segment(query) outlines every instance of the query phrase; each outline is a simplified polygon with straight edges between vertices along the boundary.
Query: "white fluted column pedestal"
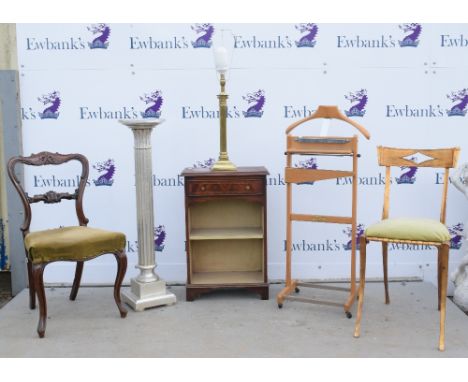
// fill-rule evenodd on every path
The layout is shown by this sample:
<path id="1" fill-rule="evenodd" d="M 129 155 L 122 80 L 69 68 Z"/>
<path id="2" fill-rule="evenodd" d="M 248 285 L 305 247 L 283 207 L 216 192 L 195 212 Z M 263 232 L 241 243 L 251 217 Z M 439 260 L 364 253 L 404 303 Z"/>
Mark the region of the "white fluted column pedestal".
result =
<path id="1" fill-rule="evenodd" d="M 156 264 L 154 244 L 154 213 L 152 175 L 152 158 L 151 135 L 153 128 L 164 121 L 157 119 L 145 119 L 141 120 L 120 120 L 119 122 L 133 130 L 134 140 L 137 215 L 138 239 L 138 267 L 140 274 L 135 278 L 131 278 L 131 290 L 123 290 L 121 294 L 123 300 L 136 311 L 142 311 L 147 308 L 176 303 L 176 296 L 166 290 L 166 284 L 155 272 Z"/>

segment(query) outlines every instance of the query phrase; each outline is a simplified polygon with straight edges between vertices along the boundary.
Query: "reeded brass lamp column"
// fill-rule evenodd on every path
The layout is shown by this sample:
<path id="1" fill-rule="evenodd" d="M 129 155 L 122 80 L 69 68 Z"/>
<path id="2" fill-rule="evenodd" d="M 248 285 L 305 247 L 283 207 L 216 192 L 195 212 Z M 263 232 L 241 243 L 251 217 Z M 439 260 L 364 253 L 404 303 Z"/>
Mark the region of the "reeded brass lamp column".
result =
<path id="1" fill-rule="evenodd" d="M 221 47 L 215 51 L 215 61 L 217 70 L 220 75 L 220 81 L 221 91 L 218 95 L 220 116 L 220 151 L 218 161 L 213 165 L 212 170 L 217 171 L 235 171 L 237 168 L 229 159 L 227 151 L 227 101 L 228 95 L 225 91 L 225 86 L 226 82 L 225 73 L 227 69 L 227 52 L 225 48 Z"/>

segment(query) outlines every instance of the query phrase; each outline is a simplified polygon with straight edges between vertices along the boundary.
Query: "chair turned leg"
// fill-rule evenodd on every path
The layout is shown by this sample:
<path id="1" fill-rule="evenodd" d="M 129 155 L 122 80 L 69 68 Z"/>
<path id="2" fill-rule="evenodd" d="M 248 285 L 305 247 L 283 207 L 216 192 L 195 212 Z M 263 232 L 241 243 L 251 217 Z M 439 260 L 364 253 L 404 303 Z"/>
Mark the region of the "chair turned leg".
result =
<path id="1" fill-rule="evenodd" d="M 441 304 L 441 247 L 438 247 L 438 262 L 437 271 L 438 289 L 438 309 L 440 312 Z"/>
<path id="2" fill-rule="evenodd" d="M 385 304 L 389 304 L 390 302 L 389 294 L 388 281 L 388 243 L 384 242 L 382 242 L 382 246 L 383 264 L 384 285 L 385 289 Z"/>
<path id="3" fill-rule="evenodd" d="M 127 311 L 124 305 L 121 301 L 120 291 L 123 280 L 126 272 L 127 266 L 127 258 L 124 250 L 113 253 L 115 254 L 118 266 L 116 278 L 114 286 L 114 298 L 122 318 L 125 318 L 127 314 Z"/>
<path id="4" fill-rule="evenodd" d="M 30 309 L 35 309 L 36 298 L 35 295 L 36 295 L 34 282 L 33 273 L 32 263 L 29 259 L 27 262 L 28 277 L 29 291 L 29 305 Z"/>
<path id="5" fill-rule="evenodd" d="M 441 265 L 440 268 L 440 325 L 439 348 L 440 352 L 445 350 L 445 330 L 446 308 L 446 296 L 447 292 L 448 272 L 449 246 L 448 244 L 443 244 L 441 248 L 439 256 Z"/>
<path id="6" fill-rule="evenodd" d="M 83 271 L 84 262 L 82 261 L 78 261 L 76 265 L 75 275 L 74 279 L 73 284 L 69 298 L 69 299 L 73 301 L 76 299 L 80 284 Z"/>
<path id="7" fill-rule="evenodd" d="M 47 310 L 46 299 L 43 281 L 43 275 L 45 264 L 32 264 L 32 271 L 34 282 L 35 289 L 37 296 L 39 304 L 39 320 L 37 328 L 37 331 L 40 338 L 44 338 L 46 328 Z"/>
<path id="8" fill-rule="evenodd" d="M 365 281 L 366 263 L 366 249 L 367 241 L 365 237 L 361 235 L 360 242 L 360 279 L 358 297 L 359 298 L 358 303 L 357 316 L 355 326 L 354 337 L 358 338 L 360 336 L 361 324 L 362 313 L 364 294 Z"/>

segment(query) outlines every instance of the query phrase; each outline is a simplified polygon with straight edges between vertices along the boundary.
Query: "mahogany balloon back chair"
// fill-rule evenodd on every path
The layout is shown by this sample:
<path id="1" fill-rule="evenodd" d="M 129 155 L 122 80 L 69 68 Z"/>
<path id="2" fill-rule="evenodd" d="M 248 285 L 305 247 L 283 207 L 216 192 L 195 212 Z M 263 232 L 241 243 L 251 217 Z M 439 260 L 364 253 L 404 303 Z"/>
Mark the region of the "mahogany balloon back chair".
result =
<path id="1" fill-rule="evenodd" d="M 125 252 L 126 236 L 122 233 L 87 227 L 88 220 L 84 215 L 82 203 L 89 172 L 89 164 L 87 158 L 80 154 L 63 154 L 47 152 L 42 152 L 26 157 L 18 156 L 10 159 L 8 163 L 8 174 L 21 199 L 24 209 L 24 219 L 23 224 L 20 228 L 23 236 L 25 248 L 29 281 L 30 308 L 35 310 L 36 294 L 39 302 L 39 320 L 37 330 L 40 338 L 44 337 L 46 327 L 47 311 L 43 275 L 46 265 L 58 261 L 69 261 L 76 262 L 76 268 L 74 280 L 69 299 L 76 300 L 83 270 L 84 261 L 90 260 L 104 254 L 110 253 L 114 254 L 117 260 L 117 274 L 114 286 L 114 298 L 122 318 L 126 317 L 127 311 L 121 301 L 120 290 L 127 266 L 127 258 Z M 73 160 L 80 162 L 82 166 L 82 170 L 78 187 L 74 193 L 49 191 L 44 194 L 30 196 L 25 191 L 15 173 L 15 165 L 20 164 L 35 166 L 52 165 L 60 165 Z M 46 204 L 59 203 L 64 199 L 74 200 L 78 222 L 78 226 L 70 226 L 31 232 L 30 227 L 32 217 L 31 204 L 41 202 Z"/>
<path id="2" fill-rule="evenodd" d="M 450 238 L 449 232 L 445 224 L 447 195 L 449 179 L 449 169 L 456 166 L 459 154 L 459 148 L 432 149 L 407 149 L 378 146 L 378 156 L 379 166 L 386 166 L 384 201 L 382 217 L 381 221 L 368 227 L 360 239 L 360 270 L 359 301 L 354 336 L 359 338 L 360 334 L 362 313 L 364 297 L 366 262 L 366 246 L 369 241 L 377 241 L 382 243 L 383 266 L 385 293 L 385 303 L 389 304 L 387 261 L 388 257 L 388 243 L 400 243 L 435 246 L 438 250 L 438 308 L 440 312 L 440 327 L 439 350 L 443 351 L 445 347 L 445 330 L 446 300 Z M 417 218 L 389 218 L 389 207 L 391 175 L 391 168 L 396 166 L 445 168 L 440 216 L 440 220 Z"/>

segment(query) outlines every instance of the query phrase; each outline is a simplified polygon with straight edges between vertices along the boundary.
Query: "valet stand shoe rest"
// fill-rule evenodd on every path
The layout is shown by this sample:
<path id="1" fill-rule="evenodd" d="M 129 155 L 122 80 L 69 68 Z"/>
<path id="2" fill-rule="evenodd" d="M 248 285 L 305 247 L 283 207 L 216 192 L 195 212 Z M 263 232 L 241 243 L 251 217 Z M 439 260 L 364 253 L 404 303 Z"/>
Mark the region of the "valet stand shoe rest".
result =
<path id="1" fill-rule="evenodd" d="M 282 308 L 284 300 L 289 300 L 331 306 L 343 307 L 347 317 L 352 318 L 350 310 L 356 298 L 357 293 L 356 282 L 356 239 L 357 219 L 356 215 L 357 207 L 358 141 L 358 135 L 350 137 L 294 136 L 290 135 L 291 131 L 301 124 L 314 119 L 336 119 L 341 120 L 355 127 L 365 138 L 370 139 L 370 134 L 364 127 L 346 116 L 335 106 L 326 106 L 320 105 L 315 113 L 290 125 L 286 130 L 287 142 L 285 176 L 287 199 L 286 234 L 286 286 L 277 296 L 278 307 Z M 346 288 L 323 285 L 317 283 L 303 282 L 292 279 L 292 221 L 304 221 L 313 222 L 347 224 L 352 225 L 350 287 Z M 343 177 L 352 177 L 352 212 L 351 217 L 300 214 L 292 212 L 292 184 L 298 184 L 340 178 Z M 336 156 L 343 157 L 352 157 L 353 171 L 346 171 L 298 168 L 292 167 L 292 155 Z M 290 295 L 299 292 L 299 287 L 303 287 L 348 292 L 349 296 L 344 304 L 333 301 L 318 300 Z"/>
<path id="2" fill-rule="evenodd" d="M 43 277 L 44 270 L 47 265 L 56 261 L 67 261 L 76 262 L 76 269 L 73 284 L 69 298 L 73 301 L 77 297 L 84 265 L 84 261 L 90 260 L 104 254 L 110 253 L 114 255 L 117 261 L 117 273 L 114 285 L 114 298 L 121 317 L 126 318 L 127 311 L 121 301 L 120 290 L 127 269 L 127 259 L 125 251 L 126 238 L 123 233 L 87 227 L 88 220 L 84 214 L 82 203 L 89 172 L 89 163 L 86 157 L 80 154 L 63 154 L 47 152 L 43 152 L 26 157 L 18 156 L 10 159 L 7 166 L 9 177 L 18 192 L 24 208 L 24 220 L 20 229 L 22 233 L 25 247 L 29 285 L 29 303 L 30 309 L 35 309 L 36 303 L 36 294 L 39 304 L 39 320 L 37 330 L 40 338 L 44 337 L 46 328 L 47 314 L 47 308 Z M 35 166 L 52 165 L 60 165 L 73 160 L 80 162 L 82 170 L 78 187 L 74 193 L 49 191 L 42 195 L 28 196 L 15 173 L 15 166 L 19 164 Z M 76 213 L 79 225 L 31 232 L 30 227 L 32 216 L 31 204 L 41 202 L 48 204 L 59 203 L 63 200 L 75 200 Z"/>

